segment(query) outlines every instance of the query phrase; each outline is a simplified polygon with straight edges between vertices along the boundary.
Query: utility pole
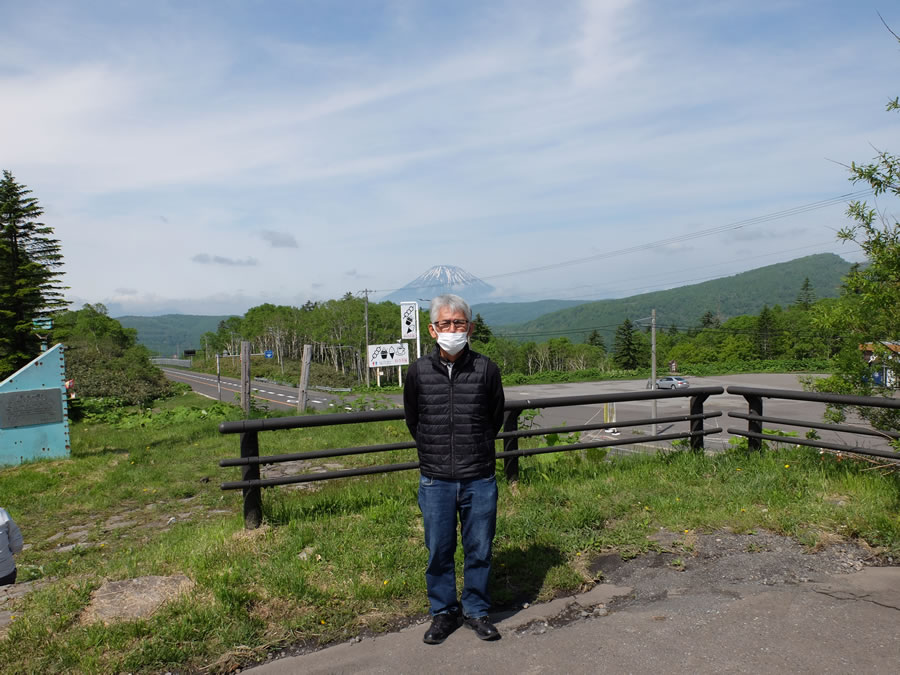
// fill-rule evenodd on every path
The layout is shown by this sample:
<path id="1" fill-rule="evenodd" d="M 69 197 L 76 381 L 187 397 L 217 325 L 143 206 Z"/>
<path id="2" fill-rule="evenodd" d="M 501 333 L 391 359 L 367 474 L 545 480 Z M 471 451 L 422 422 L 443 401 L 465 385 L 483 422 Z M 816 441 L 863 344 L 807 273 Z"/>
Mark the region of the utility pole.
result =
<path id="1" fill-rule="evenodd" d="M 652 308 L 651 313 L 651 389 L 655 388 L 657 376 L 656 363 L 656 310 Z M 652 418 L 657 419 L 657 400 L 653 398 L 652 405 Z M 657 436 L 657 425 L 655 420 L 652 426 L 652 435 Z"/>
<path id="2" fill-rule="evenodd" d="M 368 310 L 368 294 L 371 292 L 375 292 L 371 289 L 363 289 L 362 293 L 364 294 L 365 300 L 364 310 L 365 328 L 365 344 L 366 362 L 365 366 L 366 380 L 367 389 L 370 385 L 370 376 L 368 364 L 369 331 Z"/>

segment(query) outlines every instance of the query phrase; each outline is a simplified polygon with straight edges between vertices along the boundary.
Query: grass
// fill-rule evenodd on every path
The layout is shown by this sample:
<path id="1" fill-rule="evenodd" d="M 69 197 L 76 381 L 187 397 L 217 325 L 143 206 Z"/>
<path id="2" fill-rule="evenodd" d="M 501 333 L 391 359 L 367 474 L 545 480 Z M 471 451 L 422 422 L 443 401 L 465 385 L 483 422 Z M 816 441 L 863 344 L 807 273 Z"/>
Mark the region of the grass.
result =
<path id="1" fill-rule="evenodd" d="M 315 484 L 312 490 L 275 488 L 264 491 L 264 527 L 250 532 L 243 530 L 240 492 L 221 492 L 218 483 L 237 479 L 240 470 L 218 468 L 218 459 L 238 454 L 238 438 L 218 436 L 215 420 L 199 411 L 214 404 L 192 394 L 169 401 L 139 426 L 121 429 L 105 424 L 74 424 L 72 458 L 0 469 L 1 501 L 20 524 L 30 548 L 19 556 L 20 580 L 41 579 L 48 583 L 15 603 L 7 639 L 0 639 L 4 672 L 147 672 L 204 668 L 223 673 L 287 644 L 319 645 L 363 632 L 383 631 L 423 616 L 427 610 L 423 572 L 426 560 L 414 471 Z M 662 528 L 678 533 L 727 529 L 746 534 L 763 529 L 795 537 L 813 549 L 837 537 L 855 538 L 895 556 L 900 552 L 900 475 L 871 470 L 870 464 L 822 455 L 811 449 L 781 449 L 751 456 L 737 449 L 712 458 L 681 452 L 606 461 L 602 451 L 523 458 L 519 482 L 510 486 L 499 473 L 500 499 L 492 591 L 496 607 L 545 600 L 595 584 L 590 561 L 609 550 L 633 557 L 658 546 L 647 537 Z M 195 582 L 193 591 L 144 620 L 83 625 L 79 617 L 104 580 L 183 573 Z M 260 436 L 262 455 L 406 439 L 405 426 L 399 423 L 269 432 Z M 390 455 L 334 459 L 346 466 L 409 460 L 415 451 L 396 451 Z M 56 551 L 81 525 L 84 541 L 70 551 Z"/>

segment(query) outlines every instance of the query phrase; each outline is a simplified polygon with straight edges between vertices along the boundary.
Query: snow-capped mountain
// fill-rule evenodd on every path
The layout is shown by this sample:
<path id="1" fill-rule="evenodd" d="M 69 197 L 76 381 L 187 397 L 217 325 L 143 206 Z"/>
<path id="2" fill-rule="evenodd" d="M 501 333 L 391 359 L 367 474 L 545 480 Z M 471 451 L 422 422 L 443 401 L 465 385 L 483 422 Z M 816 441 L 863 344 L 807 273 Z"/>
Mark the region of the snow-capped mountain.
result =
<path id="1" fill-rule="evenodd" d="M 438 295 L 452 293 L 462 296 L 470 305 L 488 301 L 495 288 L 459 267 L 450 265 L 438 265 L 431 268 L 398 290 L 388 295 L 383 299 L 397 303 L 405 301 L 418 301 L 424 306 L 423 299 L 427 300 Z"/>

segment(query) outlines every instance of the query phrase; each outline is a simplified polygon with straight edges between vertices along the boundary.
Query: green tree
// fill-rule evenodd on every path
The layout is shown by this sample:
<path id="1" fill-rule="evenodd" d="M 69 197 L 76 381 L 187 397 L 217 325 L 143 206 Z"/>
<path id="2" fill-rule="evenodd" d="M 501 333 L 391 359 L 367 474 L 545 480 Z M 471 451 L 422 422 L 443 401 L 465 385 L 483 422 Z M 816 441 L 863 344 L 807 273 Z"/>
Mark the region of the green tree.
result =
<path id="1" fill-rule="evenodd" d="M 700 320 L 700 329 L 714 329 L 720 327 L 721 323 L 717 315 L 713 312 L 708 310 L 708 311 L 704 313 Z"/>
<path id="2" fill-rule="evenodd" d="M 755 329 L 755 337 L 757 356 L 762 359 L 767 359 L 772 358 L 775 350 L 776 330 L 777 330 L 773 311 L 769 309 L 768 305 L 765 305 L 757 318 Z"/>
<path id="3" fill-rule="evenodd" d="M 66 306 L 60 281 L 63 258 L 59 241 L 52 237 L 53 228 L 37 221 L 43 213 L 38 201 L 24 185 L 17 183 L 10 171 L 4 171 L 0 185 L 0 379 L 4 378 L 37 356 L 40 348 L 38 333 L 51 315 Z"/>
<path id="4" fill-rule="evenodd" d="M 809 310 L 815 302 L 816 298 L 815 292 L 811 283 L 809 277 L 805 277 L 803 284 L 800 291 L 797 296 L 796 305 L 805 311 Z"/>
<path id="5" fill-rule="evenodd" d="M 632 322 L 626 318 L 624 322 L 617 328 L 614 340 L 613 358 L 616 365 L 624 369 L 634 369 L 638 367 L 640 355 L 640 343 L 636 335 Z"/>
<path id="6" fill-rule="evenodd" d="M 480 314 L 476 313 L 473 324 L 472 340 L 476 340 L 480 342 L 485 343 L 489 341 L 493 338 L 493 334 L 490 328 Z"/>
<path id="7" fill-rule="evenodd" d="M 116 320 L 108 317 L 106 308 L 102 304 L 88 305 L 77 311 L 67 311 L 57 315 L 53 331 L 54 339 L 65 344 L 67 377 L 74 380 L 78 397 L 75 406 L 86 397 L 111 397 L 125 404 L 144 405 L 169 393 L 170 385 L 159 368 L 150 363 L 148 350 L 137 342 L 136 329 L 125 328 Z"/>
<path id="8" fill-rule="evenodd" d="M 871 394 L 893 395 L 891 392 L 874 387 L 875 370 L 886 369 L 897 381 L 900 377 L 900 360 L 892 348 L 900 339 L 900 223 L 868 206 L 865 202 L 855 201 L 847 208 L 851 223 L 837 234 L 840 240 L 857 244 L 864 253 L 868 264 L 855 266 L 845 278 L 839 302 L 824 306 L 813 320 L 822 333 L 844 336 L 836 360 L 834 376 L 816 382 L 814 386 L 821 391 L 864 395 Z M 854 183 L 863 183 L 872 188 L 876 197 L 882 195 L 900 196 L 900 157 L 882 150 L 868 163 L 850 165 L 850 180 Z M 878 428 L 888 430 L 900 430 L 900 412 L 861 408 L 857 412 Z M 900 110 L 900 101 L 897 97 L 887 104 L 888 112 Z M 865 347 L 871 347 L 872 359 L 867 362 L 862 355 Z M 843 412 L 839 410 L 835 416 L 840 419 Z M 899 43 L 900 37 L 892 33 Z"/>
<path id="9" fill-rule="evenodd" d="M 589 345 L 600 348 L 604 352 L 606 351 L 606 347 L 604 339 L 597 329 L 593 329 L 585 342 Z"/>

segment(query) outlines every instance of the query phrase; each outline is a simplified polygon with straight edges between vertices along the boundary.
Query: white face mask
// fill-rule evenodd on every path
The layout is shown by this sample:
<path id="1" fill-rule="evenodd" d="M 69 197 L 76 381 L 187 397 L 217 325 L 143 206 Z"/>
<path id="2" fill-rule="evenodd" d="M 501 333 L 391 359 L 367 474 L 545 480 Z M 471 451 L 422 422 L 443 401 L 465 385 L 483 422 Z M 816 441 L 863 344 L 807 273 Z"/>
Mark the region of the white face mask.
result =
<path id="1" fill-rule="evenodd" d="M 452 356 L 460 352 L 464 347 L 468 340 L 468 332 L 447 332 L 447 333 L 437 333 L 437 343 L 445 352 Z"/>

